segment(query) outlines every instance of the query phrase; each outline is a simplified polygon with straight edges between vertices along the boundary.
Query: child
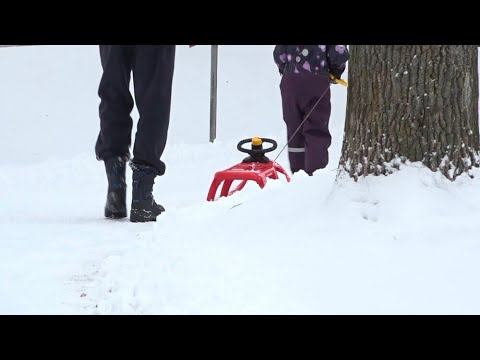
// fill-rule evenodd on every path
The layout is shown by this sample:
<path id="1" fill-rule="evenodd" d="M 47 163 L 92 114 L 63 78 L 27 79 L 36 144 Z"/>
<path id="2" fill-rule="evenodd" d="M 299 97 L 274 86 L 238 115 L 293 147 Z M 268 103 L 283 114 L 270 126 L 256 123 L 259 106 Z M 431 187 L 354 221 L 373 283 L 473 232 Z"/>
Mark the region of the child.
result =
<path id="1" fill-rule="evenodd" d="M 329 73 L 339 80 L 345 69 L 349 57 L 349 53 L 346 45 L 276 45 L 274 52 L 274 59 L 282 76 L 280 87 L 282 99 L 283 115 L 287 128 L 287 135 L 290 140 L 288 146 L 290 166 L 292 173 L 304 170 L 310 177 L 316 170 L 325 168 L 329 162 L 328 149 L 331 144 L 331 137 L 328 127 L 331 110 L 329 86 L 330 82 Z M 308 118 L 295 135 L 294 134 L 309 113 Z M 324 95 L 313 110 L 313 108 L 323 93 Z"/>

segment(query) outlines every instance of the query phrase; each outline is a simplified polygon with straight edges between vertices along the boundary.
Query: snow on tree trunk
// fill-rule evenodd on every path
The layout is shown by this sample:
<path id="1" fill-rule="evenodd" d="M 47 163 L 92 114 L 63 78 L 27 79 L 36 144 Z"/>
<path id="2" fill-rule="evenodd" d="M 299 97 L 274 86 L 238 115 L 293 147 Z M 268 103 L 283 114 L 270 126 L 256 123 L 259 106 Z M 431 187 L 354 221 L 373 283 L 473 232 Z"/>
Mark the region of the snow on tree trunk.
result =
<path id="1" fill-rule="evenodd" d="M 349 64 L 349 83 L 345 132 L 340 168 L 356 179 L 360 176 L 371 174 L 378 175 L 391 173 L 399 164 L 408 160 L 412 162 L 419 161 L 434 171 L 440 171 L 451 179 L 479 164 L 478 85 L 477 46 L 431 45 L 360 45 L 350 47 L 351 58 Z"/>

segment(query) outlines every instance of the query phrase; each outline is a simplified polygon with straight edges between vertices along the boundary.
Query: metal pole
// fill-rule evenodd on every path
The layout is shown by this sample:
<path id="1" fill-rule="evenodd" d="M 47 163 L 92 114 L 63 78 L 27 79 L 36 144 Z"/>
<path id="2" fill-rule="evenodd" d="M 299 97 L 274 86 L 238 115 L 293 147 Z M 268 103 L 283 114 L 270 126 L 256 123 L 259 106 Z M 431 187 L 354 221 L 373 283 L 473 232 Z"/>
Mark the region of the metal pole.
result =
<path id="1" fill-rule="evenodd" d="M 218 45 L 211 45 L 211 83 L 210 106 L 210 142 L 213 143 L 216 138 L 216 126 L 217 104 L 217 81 L 218 59 Z"/>

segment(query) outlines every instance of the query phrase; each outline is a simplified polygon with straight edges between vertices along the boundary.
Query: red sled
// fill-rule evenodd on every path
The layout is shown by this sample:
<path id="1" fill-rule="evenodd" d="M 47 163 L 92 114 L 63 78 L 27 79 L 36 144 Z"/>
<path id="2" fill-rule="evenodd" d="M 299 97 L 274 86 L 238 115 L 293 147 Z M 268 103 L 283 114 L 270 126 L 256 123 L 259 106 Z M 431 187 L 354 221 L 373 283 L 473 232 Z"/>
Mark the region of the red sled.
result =
<path id="1" fill-rule="evenodd" d="M 216 173 L 207 196 L 207 201 L 214 201 L 218 188 L 223 182 L 220 197 L 225 197 L 230 196 L 236 192 L 242 190 L 245 186 L 249 180 L 255 181 L 263 190 L 267 182 L 267 178 L 274 179 L 279 179 L 278 173 L 284 174 L 288 182 L 292 181 L 290 177 L 281 165 L 265 156 L 265 153 L 273 151 L 277 148 L 277 143 L 271 139 L 255 137 L 256 138 L 243 140 L 236 146 L 239 151 L 249 154 L 249 157 L 245 158 L 242 162 L 227 169 Z M 230 191 L 231 184 L 238 179 L 242 182 L 234 189 Z M 241 146 L 249 142 L 253 143 L 251 149 L 246 149 Z M 271 143 L 273 146 L 267 149 L 263 149 L 263 142 Z"/>

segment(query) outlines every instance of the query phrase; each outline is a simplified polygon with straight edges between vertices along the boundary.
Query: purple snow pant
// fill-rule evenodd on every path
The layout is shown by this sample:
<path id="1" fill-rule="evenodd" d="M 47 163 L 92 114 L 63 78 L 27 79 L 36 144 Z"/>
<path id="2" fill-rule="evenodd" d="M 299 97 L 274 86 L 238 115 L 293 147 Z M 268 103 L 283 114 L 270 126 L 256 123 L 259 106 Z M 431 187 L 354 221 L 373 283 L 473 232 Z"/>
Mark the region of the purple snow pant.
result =
<path id="1" fill-rule="evenodd" d="M 311 176 L 316 170 L 325 168 L 329 161 L 328 149 L 331 144 L 331 136 L 328 127 L 331 110 L 329 81 L 327 77 L 304 73 L 297 74 L 285 73 L 282 78 L 280 86 L 282 98 L 283 115 L 287 128 L 288 140 L 293 136 L 288 146 L 290 167 L 292 173 L 303 170 Z M 303 125 L 294 136 L 293 135 L 304 119 L 327 88 L 329 88 Z"/>

